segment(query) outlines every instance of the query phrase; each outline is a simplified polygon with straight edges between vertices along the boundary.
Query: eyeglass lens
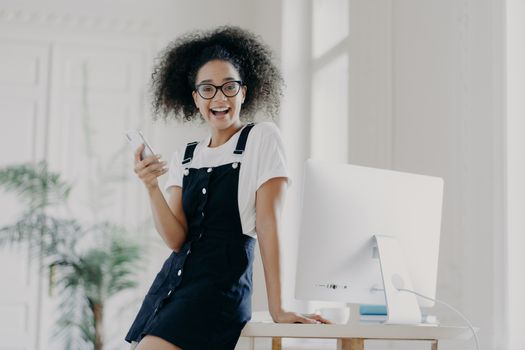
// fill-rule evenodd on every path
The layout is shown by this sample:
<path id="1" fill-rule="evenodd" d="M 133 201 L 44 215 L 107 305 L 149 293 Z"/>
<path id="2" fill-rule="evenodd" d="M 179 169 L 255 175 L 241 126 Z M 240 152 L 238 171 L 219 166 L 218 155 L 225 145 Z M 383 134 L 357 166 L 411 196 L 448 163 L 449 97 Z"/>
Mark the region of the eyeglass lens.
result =
<path id="1" fill-rule="evenodd" d="M 215 86 L 211 84 L 202 84 L 198 86 L 197 90 L 199 94 L 202 98 L 206 99 L 210 99 L 214 97 L 217 93 L 217 89 L 220 88 L 223 94 L 227 97 L 233 97 L 238 94 L 241 86 L 239 82 L 235 81 L 231 81 L 224 84 L 220 86 Z"/>

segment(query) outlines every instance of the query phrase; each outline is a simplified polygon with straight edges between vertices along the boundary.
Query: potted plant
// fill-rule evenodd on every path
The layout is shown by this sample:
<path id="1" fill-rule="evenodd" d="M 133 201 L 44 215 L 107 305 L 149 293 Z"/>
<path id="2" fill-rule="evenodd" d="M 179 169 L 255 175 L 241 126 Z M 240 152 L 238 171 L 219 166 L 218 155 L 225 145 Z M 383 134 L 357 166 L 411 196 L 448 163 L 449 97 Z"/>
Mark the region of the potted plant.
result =
<path id="1" fill-rule="evenodd" d="M 86 348 L 102 350 L 104 341 L 103 334 L 104 307 L 108 299 L 122 291 L 137 286 L 135 275 L 140 263 L 140 245 L 129 238 L 124 228 L 106 221 L 86 225 L 73 218 L 61 217 L 57 214 L 60 208 L 66 205 L 71 186 L 61 179 L 60 174 L 48 171 L 48 165 L 43 161 L 36 164 L 22 164 L 0 168 L 0 186 L 17 194 L 25 209 L 17 221 L 10 225 L 0 228 L 0 245 L 11 243 L 27 243 L 32 253 L 40 258 L 42 265 L 49 273 L 51 294 L 54 285 L 57 289 L 57 295 L 60 299 L 58 311 L 59 315 L 55 336 L 63 335 L 65 349 L 79 349 Z"/>

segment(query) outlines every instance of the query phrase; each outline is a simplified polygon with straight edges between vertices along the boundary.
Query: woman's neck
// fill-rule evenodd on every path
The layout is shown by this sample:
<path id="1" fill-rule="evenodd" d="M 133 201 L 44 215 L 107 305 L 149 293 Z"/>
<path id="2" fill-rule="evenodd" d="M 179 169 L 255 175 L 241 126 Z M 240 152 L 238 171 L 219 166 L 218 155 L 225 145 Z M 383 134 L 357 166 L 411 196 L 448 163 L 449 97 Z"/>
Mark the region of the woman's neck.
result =
<path id="1" fill-rule="evenodd" d="M 242 123 L 239 121 L 238 123 L 234 124 L 228 128 L 223 130 L 213 129 L 212 130 L 211 135 L 211 139 L 209 144 L 208 147 L 212 148 L 221 146 L 222 145 L 228 141 L 231 137 L 243 127 Z"/>

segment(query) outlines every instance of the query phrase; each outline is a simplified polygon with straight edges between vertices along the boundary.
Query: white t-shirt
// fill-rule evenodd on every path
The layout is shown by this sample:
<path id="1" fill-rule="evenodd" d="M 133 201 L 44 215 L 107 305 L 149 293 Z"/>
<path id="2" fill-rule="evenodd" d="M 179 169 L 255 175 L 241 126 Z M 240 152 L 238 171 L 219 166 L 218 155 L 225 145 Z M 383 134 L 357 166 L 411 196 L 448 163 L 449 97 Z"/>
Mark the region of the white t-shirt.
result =
<path id="1" fill-rule="evenodd" d="M 165 191 L 172 186 L 182 187 L 182 180 L 185 167 L 192 168 L 214 167 L 235 162 L 241 162 L 239 177 L 238 198 L 239 211 L 243 233 L 256 238 L 255 225 L 255 202 L 257 189 L 265 182 L 272 178 L 285 176 L 289 187 L 291 185 L 283 143 L 277 126 L 271 122 L 261 122 L 256 124 L 249 133 L 243 155 L 234 155 L 234 151 L 242 129 L 232 136 L 227 142 L 220 146 L 212 148 L 207 146 L 211 139 L 211 133 L 196 146 L 191 163 L 181 165 L 184 149 L 175 151 L 171 158 L 169 167 L 168 178 L 164 187 Z"/>

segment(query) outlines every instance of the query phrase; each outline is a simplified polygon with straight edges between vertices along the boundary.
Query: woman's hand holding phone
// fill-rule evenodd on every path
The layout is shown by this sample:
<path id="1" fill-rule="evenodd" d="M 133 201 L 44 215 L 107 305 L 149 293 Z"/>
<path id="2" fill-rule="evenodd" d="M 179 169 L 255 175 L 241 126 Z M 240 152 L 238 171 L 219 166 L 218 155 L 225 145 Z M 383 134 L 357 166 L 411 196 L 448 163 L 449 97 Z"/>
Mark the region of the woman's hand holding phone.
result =
<path id="1" fill-rule="evenodd" d="M 141 160 L 141 153 L 144 151 L 145 145 L 141 144 L 138 149 L 134 152 L 135 164 L 134 171 L 143 182 L 148 190 L 153 189 L 158 186 L 158 182 L 157 178 L 167 172 L 169 169 L 165 167 L 166 163 L 165 161 L 161 161 L 161 155 L 152 155 L 145 158 Z"/>
<path id="2" fill-rule="evenodd" d="M 164 168 L 167 162 L 161 162 L 160 155 L 155 155 L 155 154 L 152 148 L 146 140 L 140 130 L 128 130 L 125 134 L 130 146 L 134 152 L 134 158 L 135 162 L 134 171 L 144 183 L 148 190 L 150 190 L 158 186 L 157 178 L 167 172 L 168 168 Z"/>

